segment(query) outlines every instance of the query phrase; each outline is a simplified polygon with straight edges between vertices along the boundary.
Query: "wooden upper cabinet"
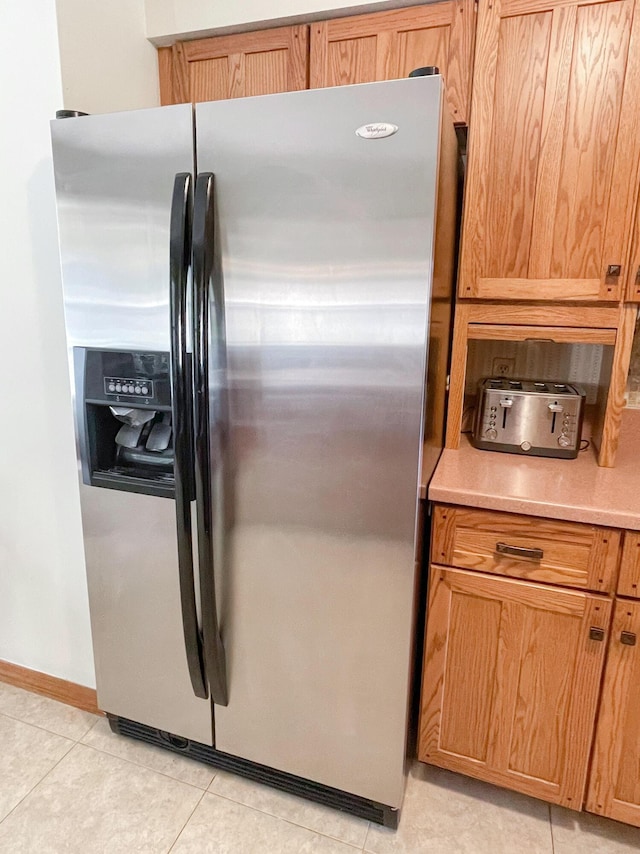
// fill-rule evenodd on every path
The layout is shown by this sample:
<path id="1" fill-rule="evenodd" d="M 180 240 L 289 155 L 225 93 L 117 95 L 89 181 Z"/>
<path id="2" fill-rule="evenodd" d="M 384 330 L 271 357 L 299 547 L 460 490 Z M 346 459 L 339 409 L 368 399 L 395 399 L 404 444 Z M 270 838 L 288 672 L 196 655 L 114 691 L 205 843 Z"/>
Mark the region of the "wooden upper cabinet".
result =
<path id="1" fill-rule="evenodd" d="M 310 87 L 316 88 L 377 81 L 405 77 L 416 67 L 437 66 L 445 79 L 448 103 L 455 123 L 468 122 L 476 12 L 473 0 L 447 0 L 425 6 L 325 21 L 311 24 Z"/>
<path id="2" fill-rule="evenodd" d="M 616 603 L 593 753 L 589 789 L 586 807 L 589 811 L 640 827 L 640 682 L 640 602 L 617 599 Z"/>
<path id="3" fill-rule="evenodd" d="M 640 158 L 640 0 L 480 0 L 476 45 L 464 223 L 459 285 L 459 297 L 493 299 L 617 301 L 622 297 L 627 268 Z"/>
<path id="4" fill-rule="evenodd" d="M 573 808 L 581 810 L 612 601 L 602 596 L 432 565 L 424 660 L 418 756 L 421 760 Z"/>
<path id="5" fill-rule="evenodd" d="M 169 48 L 159 48 L 160 91 L 162 104 L 205 101 L 306 89 L 308 84 L 308 26 L 302 25 L 233 35 L 179 42 Z"/>

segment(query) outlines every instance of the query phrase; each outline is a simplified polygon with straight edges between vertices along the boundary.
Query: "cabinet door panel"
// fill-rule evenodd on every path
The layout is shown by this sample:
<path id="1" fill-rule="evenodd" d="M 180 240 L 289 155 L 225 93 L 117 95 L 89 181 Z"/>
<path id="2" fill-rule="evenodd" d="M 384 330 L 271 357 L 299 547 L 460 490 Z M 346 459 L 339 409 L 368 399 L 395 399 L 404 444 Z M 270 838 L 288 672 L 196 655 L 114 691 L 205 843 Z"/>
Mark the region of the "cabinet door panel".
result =
<path id="1" fill-rule="evenodd" d="M 195 102 L 299 90 L 307 87 L 308 71 L 308 27 L 304 25 L 175 43 L 172 48 L 161 48 L 161 73 L 160 77 L 161 103 Z"/>
<path id="2" fill-rule="evenodd" d="M 462 754 L 486 762 L 492 690 L 494 684 L 500 620 L 500 603 L 476 597 L 453 596 L 451 603 L 450 626 L 445 673 L 445 681 L 450 687 L 443 699 L 443 710 L 441 734 L 442 749 Z M 469 662 L 468 634 L 478 640 L 472 651 L 473 659 Z M 463 672 L 467 673 L 467 678 L 463 680 L 455 676 Z"/>
<path id="3" fill-rule="evenodd" d="M 599 596 L 433 565 L 431 569 L 421 708 L 419 759 L 580 810 L 605 646 L 604 642 L 589 638 L 592 625 L 607 630 L 612 602 Z"/>
<path id="4" fill-rule="evenodd" d="M 617 599 L 616 603 L 600 710 L 596 733 L 586 808 L 590 811 L 632 824 L 640 827 L 640 672 L 640 602 Z M 634 640 L 633 644 L 621 642 L 623 638 Z"/>
<path id="5" fill-rule="evenodd" d="M 311 27 L 310 87 L 314 88 L 377 81 L 407 76 L 416 67 L 431 65 L 439 67 L 445 81 L 447 98 L 454 121 L 465 124 L 468 120 L 473 50 L 475 31 L 475 4 L 469 0 L 444 0 L 430 5 L 319 22 Z"/>
<path id="6" fill-rule="evenodd" d="M 469 166 L 463 230 L 459 296 L 492 299 L 620 300 L 625 277 L 636 188 L 628 188 L 637 175 L 640 152 L 639 135 L 628 132 L 636 121 L 625 114 L 638 111 L 634 105 L 640 93 L 640 78 L 635 72 L 640 31 L 635 0 L 497 1 L 480 5 L 473 90 L 473 119 L 469 142 Z M 619 276 L 609 270 L 610 264 L 622 267 Z"/>

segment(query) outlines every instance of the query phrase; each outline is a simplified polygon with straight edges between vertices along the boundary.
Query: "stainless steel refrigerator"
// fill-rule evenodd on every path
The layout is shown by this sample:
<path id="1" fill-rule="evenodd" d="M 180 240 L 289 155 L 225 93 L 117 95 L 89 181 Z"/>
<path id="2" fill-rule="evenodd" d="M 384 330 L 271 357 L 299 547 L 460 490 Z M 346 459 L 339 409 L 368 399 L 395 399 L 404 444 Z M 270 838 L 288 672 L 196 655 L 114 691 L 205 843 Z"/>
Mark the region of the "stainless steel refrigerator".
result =
<path id="1" fill-rule="evenodd" d="M 439 75 L 362 85 L 55 120 L 52 131 L 66 322 L 72 375 L 82 512 L 98 698 L 114 729 L 391 825 L 402 802 L 416 607 L 420 469 L 432 470 L 442 441 L 455 223 L 456 145 Z"/>

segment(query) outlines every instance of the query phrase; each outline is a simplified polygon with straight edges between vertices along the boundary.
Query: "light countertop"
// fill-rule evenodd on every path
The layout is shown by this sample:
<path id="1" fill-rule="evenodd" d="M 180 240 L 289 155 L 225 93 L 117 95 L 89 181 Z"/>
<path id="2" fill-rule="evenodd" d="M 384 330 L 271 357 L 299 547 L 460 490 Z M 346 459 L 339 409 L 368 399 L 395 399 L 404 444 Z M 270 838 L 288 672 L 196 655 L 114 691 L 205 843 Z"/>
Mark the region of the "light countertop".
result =
<path id="1" fill-rule="evenodd" d="M 599 468 L 592 448 L 582 451 L 575 460 L 540 458 L 478 450 L 473 448 L 467 435 L 463 436 L 459 450 L 444 450 L 428 489 L 428 497 L 432 501 L 546 517 L 635 530 L 640 530 L 640 411 L 627 410 L 624 415 L 615 469 Z"/>

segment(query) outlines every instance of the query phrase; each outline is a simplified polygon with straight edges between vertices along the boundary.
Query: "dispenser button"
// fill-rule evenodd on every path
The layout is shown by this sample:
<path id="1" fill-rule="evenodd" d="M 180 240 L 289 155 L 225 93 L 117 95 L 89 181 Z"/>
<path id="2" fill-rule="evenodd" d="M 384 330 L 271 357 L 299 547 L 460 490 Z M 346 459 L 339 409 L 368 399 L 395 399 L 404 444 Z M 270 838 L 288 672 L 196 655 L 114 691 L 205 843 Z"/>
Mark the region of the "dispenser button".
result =
<path id="1" fill-rule="evenodd" d="M 129 394 L 133 394 L 134 392 L 134 386 L 129 384 L 128 389 Z"/>
<path id="2" fill-rule="evenodd" d="M 141 393 L 141 389 L 140 386 L 136 386 L 135 389 L 135 394 L 139 394 L 138 395 Z"/>
<path id="3" fill-rule="evenodd" d="M 108 387 L 108 389 L 110 392 L 114 392 L 116 390 L 116 386 L 112 383 L 110 383 Z"/>
<path id="4" fill-rule="evenodd" d="M 121 384 L 117 383 L 115 387 L 116 392 L 120 392 L 122 391 L 122 387 Z"/>
<path id="5" fill-rule="evenodd" d="M 143 386 L 141 389 L 142 395 L 147 395 L 149 390 L 147 386 Z"/>

